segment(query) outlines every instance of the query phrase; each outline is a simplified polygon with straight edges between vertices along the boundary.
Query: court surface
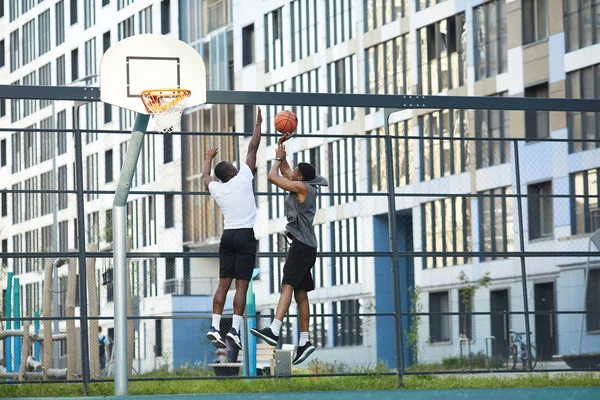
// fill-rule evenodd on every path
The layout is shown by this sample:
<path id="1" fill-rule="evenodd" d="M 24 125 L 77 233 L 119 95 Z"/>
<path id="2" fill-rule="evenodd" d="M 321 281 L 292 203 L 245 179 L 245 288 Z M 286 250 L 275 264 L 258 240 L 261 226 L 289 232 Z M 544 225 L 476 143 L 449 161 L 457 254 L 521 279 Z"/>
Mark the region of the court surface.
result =
<path id="1" fill-rule="evenodd" d="M 387 391 L 341 391 L 307 392 L 263 393 L 216 394 L 141 396 L 128 396 L 127 398 L 138 400 L 205 400 L 209 399 L 228 400 L 324 400 L 373 399 L 381 400 L 396 399 L 404 400 L 457 399 L 533 399 L 556 400 L 560 399 L 585 400 L 600 400 L 600 387 L 577 388 L 493 389 L 465 389 L 443 390 L 409 390 Z M 124 397 L 68 397 L 64 399 L 77 400 L 87 400 L 124 399 Z M 38 398 L 34 400 L 55 400 L 59 398 Z"/>

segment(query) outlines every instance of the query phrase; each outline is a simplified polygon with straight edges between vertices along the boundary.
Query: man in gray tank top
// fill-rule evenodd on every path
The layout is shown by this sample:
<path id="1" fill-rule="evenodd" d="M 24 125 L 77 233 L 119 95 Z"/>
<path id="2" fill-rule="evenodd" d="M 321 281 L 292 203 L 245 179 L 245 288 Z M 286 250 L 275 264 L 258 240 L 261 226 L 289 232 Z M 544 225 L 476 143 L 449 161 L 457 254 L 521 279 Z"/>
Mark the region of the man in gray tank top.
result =
<path id="1" fill-rule="evenodd" d="M 251 333 L 273 346 L 277 344 L 283 319 L 288 311 L 293 294 L 297 304 L 299 317 L 300 333 L 297 349 L 293 364 L 297 365 L 305 361 L 316 349 L 309 340 L 309 326 L 310 310 L 307 292 L 314 290 L 314 282 L 311 272 L 316 260 L 318 243 L 314 232 L 313 223 L 316 211 L 316 203 L 319 186 L 328 186 L 328 181 L 317 174 L 315 168 L 309 163 L 299 163 L 297 167 L 292 170 L 286 160 L 286 152 L 283 143 L 294 135 L 288 134 L 279 139 L 276 157 L 268 177 L 269 182 L 289 192 L 285 200 L 285 214 L 287 219 L 286 234 L 291 241 L 286 262 L 284 266 L 279 299 L 275 317 L 270 327 L 262 329 L 252 329 Z"/>

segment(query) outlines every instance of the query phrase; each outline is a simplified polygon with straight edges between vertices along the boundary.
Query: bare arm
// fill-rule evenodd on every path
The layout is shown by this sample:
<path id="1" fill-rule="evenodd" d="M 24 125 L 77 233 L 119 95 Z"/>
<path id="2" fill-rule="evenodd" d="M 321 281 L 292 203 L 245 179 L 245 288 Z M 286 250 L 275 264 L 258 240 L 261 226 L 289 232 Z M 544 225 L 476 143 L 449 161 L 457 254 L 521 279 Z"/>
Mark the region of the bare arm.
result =
<path id="1" fill-rule="evenodd" d="M 291 180 L 292 176 L 292 170 L 285 157 L 283 157 L 281 162 L 279 168 L 280 173 L 286 178 L 290 180 Z M 296 134 L 288 133 L 287 133 L 278 139 L 278 144 L 279 146 L 283 145 L 284 142 L 288 140 Z"/>
<path id="2" fill-rule="evenodd" d="M 208 190 L 208 185 L 212 182 L 216 180 L 210 176 L 211 168 L 212 161 L 216 155 L 219 149 L 215 148 L 211 148 L 207 153 L 204 163 L 202 176 L 202 180 L 204 183 L 206 190 Z"/>
<path id="3" fill-rule="evenodd" d="M 261 132 L 262 116 L 260 107 L 258 107 L 257 120 L 254 132 L 249 144 L 248 149 L 246 160 L 246 164 L 247 164 L 251 171 L 254 171 L 256 167 L 256 157 L 258 148 L 260 144 L 261 136 Z"/>
<path id="4" fill-rule="evenodd" d="M 273 164 L 268 176 L 268 181 L 280 188 L 296 194 L 301 204 L 306 198 L 308 190 L 306 184 L 301 181 L 294 181 L 278 174 L 281 167 L 281 161 L 278 160 L 274 160 Z M 277 150 L 276 157 L 283 159 L 285 158 L 285 149 L 281 144 Z"/>

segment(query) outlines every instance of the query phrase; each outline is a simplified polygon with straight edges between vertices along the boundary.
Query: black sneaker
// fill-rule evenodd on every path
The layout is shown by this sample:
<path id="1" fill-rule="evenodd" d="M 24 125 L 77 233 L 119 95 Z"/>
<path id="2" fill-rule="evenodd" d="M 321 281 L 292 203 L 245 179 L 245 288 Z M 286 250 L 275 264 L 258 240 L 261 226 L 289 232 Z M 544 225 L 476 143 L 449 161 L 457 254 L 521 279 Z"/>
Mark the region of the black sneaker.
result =
<path id="1" fill-rule="evenodd" d="M 240 335 L 235 328 L 231 328 L 231 330 L 227 333 L 226 337 L 230 339 L 232 346 L 233 347 L 238 350 L 242 350 L 242 346 L 241 339 Z"/>
<path id="2" fill-rule="evenodd" d="M 215 347 L 223 349 L 227 347 L 226 343 L 223 340 L 220 334 L 220 333 L 215 327 L 211 326 L 209 332 L 207 333 L 207 337 L 212 343 Z"/>
<path id="3" fill-rule="evenodd" d="M 269 327 L 259 330 L 255 329 L 251 329 L 251 333 L 255 336 L 261 339 L 262 339 L 270 345 L 272 346 L 276 346 L 279 338 L 279 336 L 276 336 Z"/>
<path id="4" fill-rule="evenodd" d="M 296 355 L 292 363 L 293 365 L 297 365 L 300 364 L 308 358 L 315 350 L 315 348 L 309 340 L 304 346 L 299 346 L 296 351 Z"/>

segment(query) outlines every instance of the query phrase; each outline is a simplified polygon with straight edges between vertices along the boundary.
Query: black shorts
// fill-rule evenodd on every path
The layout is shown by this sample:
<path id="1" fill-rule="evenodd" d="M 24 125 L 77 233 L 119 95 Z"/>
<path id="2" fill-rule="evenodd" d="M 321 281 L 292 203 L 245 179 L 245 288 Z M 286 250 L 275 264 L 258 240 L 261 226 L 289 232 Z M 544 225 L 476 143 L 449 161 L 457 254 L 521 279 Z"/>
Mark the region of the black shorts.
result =
<path id="1" fill-rule="evenodd" d="M 282 285 L 287 284 L 291 286 L 296 290 L 310 291 L 314 290 L 315 286 L 311 272 L 316 260 L 317 249 L 309 246 L 297 240 L 294 240 L 289 249 L 287 259 L 283 269 L 283 274 Z"/>
<path id="2" fill-rule="evenodd" d="M 250 280 L 255 266 L 257 247 L 257 242 L 252 228 L 246 228 L 242 229 L 229 229 L 224 231 L 222 235 L 219 249 L 220 259 L 220 278 L 233 278 L 241 280 Z"/>

